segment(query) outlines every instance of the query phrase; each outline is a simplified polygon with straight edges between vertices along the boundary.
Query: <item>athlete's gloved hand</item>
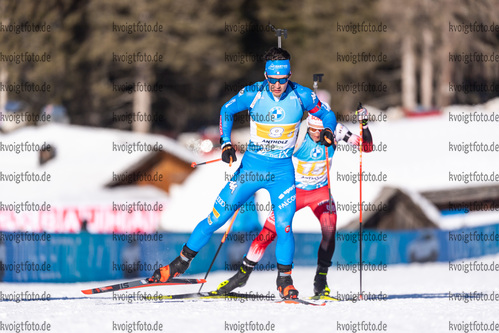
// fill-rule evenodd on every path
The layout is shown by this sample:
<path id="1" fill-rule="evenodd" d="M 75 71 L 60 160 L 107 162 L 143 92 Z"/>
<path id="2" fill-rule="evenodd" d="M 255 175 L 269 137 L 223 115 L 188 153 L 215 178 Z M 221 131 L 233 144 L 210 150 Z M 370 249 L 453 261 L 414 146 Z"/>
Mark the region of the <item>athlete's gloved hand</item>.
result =
<path id="1" fill-rule="evenodd" d="M 344 141 L 348 143 L 357 144 L 358 146 L 358 142 L 361 138 L 357 136 L 352 134 L 350 130 L 344 125 L 341 123 L 337 123 L 337 125 L 334 133 L 335 137 L 338 142 L 343 140 Z M 351 139 L 355 137 L 356 137 L 356 141 Z"/>
<path id="2" fill-rule="evenodd" d="M 222 161 L 231 164 L 236 161 L 237 161 L 236 152 L 230 142 L 226 143 L 222 146 Z"/>
<path id="3" fill-rule="evenodd" d="M 334 141 L 334 136 L 330 129 L 328 128 L 324 129 L 320 132 L 320 143 L 325 146 L 328 147 L 332 145 Z"/>
<path id="4" fill-rule="evenodd" d="M 356 113 L 358 117 L 359 122 L 361 122 L 363 127 L 367 127 L 368 119 L 368 112 L 366 108 L 362 107 L 362 108 L 356 111 Z"/>

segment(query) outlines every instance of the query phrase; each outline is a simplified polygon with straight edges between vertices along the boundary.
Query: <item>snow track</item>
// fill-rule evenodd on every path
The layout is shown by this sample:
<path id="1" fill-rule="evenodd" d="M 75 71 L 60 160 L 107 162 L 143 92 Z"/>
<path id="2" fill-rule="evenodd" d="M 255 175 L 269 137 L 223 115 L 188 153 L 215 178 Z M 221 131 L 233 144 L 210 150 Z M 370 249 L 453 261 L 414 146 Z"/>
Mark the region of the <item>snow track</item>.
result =
<path id="1" fill-rule="evenodd" d="M 484 300 L 493 297 L 499 297 L 498 271 L 472 271 L 467 273 L 455 270 L 463 267 L 462 261 L 453 263 L 437 263 L 388 266 L 385 272 L 364 272 L 364 292 L 373 295 L 387 295 L 385 300 L 330 302 L 323 307 L 277 304 L 266 301 L 239 300 L 193 301 L 179 302 L 147 300 L 137 300 L 146 293 L 150 295 L 196 292 L 200 286 L 177 286 L 144 288 L 137 290 L 92 296 L 83 295 L 79 290 L 104 285 L 113 281 L 67 284 L 24 284 L 0 283 L 1 298 L 11 298 L 15 295 L 24 292 L 50 295 L 50 301 L 23 301 L 17 302 L 10 300 L 0 302 L 0 331 L 8 331 L 6 325 L 28 321 L 41 324 L 45 321 L 51 325 L 51 332 L 139 332 L 148 331 L 146 325 L 163 324 L 161 332 L 258 332 L 257 328 L 277 332 L 366 332 L 368 327 L 375 332 L 386 323 L 386 332 L 432 332 L 465 331 L 465 324 L 474 323 L 477 332 L 476 325 L 499 323 L 499 308 L 496 301 Z M 359 292 L 359 274 L 331 268 L 328 279 L 333 295 L 350 298 Z M 278 295 L 275 289 L 276 272 L 254 272 L 246 286 L 236 291 Z M 315 268 L 297 267 L 292 271 L 296 287 L 303 297 L 312 295 L 312 284 Z M 221 282 L 234 272 L 213 272 L 208 278 L 208 282 L 203 288 L 204 292 L 214 289 Z M 464 264 L 473 263 L 499 266 L 499 255 L 465 260 Z M 463 293 L 471 293 L 472 298 L 461 297 Z"/>

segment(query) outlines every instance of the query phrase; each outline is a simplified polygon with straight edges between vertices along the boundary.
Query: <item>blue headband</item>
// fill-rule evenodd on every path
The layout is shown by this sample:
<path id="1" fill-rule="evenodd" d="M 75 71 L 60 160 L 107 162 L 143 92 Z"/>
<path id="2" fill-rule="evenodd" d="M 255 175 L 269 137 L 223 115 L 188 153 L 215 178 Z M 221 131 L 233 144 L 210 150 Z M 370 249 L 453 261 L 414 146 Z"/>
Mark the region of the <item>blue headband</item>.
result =
<path id="1" fill-rule="evenodd" d="M 266 66 L 265 71 L 267 75 L 289 75 L 291 71 L 290 68 L 290 64 L 289 60 L 269 60 L 266 62 Z"/>

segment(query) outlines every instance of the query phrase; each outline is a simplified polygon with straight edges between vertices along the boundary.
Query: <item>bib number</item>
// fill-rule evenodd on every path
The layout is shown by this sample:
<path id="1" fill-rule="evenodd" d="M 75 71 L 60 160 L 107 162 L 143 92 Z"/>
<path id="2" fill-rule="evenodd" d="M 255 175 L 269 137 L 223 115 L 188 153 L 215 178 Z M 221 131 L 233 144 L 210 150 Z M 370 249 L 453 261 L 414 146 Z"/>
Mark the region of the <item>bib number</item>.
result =
<path id="1" fill-rule="evenodd" d="M 271 128 L 269 132 L 269 136 L 273 138 L 277 138 L 281 137 L 284 131 L 284 128 L 280 127 L 273 127 L 275 128 Z"/>

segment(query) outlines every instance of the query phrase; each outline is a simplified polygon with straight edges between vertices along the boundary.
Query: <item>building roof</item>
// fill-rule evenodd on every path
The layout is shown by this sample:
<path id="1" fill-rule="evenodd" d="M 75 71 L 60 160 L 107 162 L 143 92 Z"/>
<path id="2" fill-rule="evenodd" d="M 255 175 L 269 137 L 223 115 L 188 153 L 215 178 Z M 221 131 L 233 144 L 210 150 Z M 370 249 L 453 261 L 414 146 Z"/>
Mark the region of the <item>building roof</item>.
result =
<path id="1" fill-rule="evenodd" d="M 141 151 L 133 152 L 113 151 L 113 143 L 118 144 L 139 142 L 157 146 L 162 145 L 162 150 L 175 156 L 189 164 L 197 160 L 197 157 L 171 139 L 158 135 L 137 133 L 112 129 L 108 129 L 59 124 L 52 124 L 38 127 L 31 126 L 19 129 L 8 134 L 0 134 L 0 140 L 2 144 L 22 143 L 49 144 L 56 148 L 56 157 L 42 165 L 39 164 L 39 153 L 32 151 L 16 153 L 12 152 L 1 152 L 2 160 L 1 171 L 5 174 L 18 174 L 22 172 L 33 172 L 40 175 L 45 174 L 52 176 L 49 182 L 25 182 L 17 184 L 13 182 L 2 182 L 2 197 L 3 201 L 38 200 L 45 200 L 52 203 L 72 204 L 93 203 L 100 203 L 114 199 L 166 198 L 166 194 L 152 186 L 131 186 L 131 188 L 108 189 L 104 186 L 112 181 L 113 173 L 117 174 L 138 164 L 154 152 Z"/>

